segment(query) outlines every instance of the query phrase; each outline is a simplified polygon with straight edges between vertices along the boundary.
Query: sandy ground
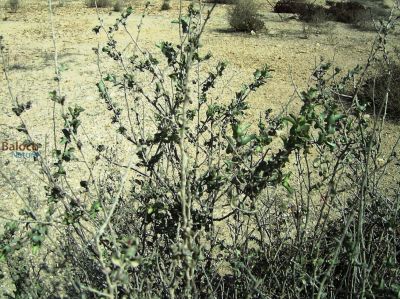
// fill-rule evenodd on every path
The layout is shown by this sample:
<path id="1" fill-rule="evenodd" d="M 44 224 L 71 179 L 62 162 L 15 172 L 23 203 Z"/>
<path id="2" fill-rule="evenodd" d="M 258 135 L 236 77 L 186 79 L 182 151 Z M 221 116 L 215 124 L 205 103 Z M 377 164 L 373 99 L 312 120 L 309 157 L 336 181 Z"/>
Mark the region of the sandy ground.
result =
<path id="1" fill-rule="evenodd" d="M 318 26 L 305 24 L 295 19 L 281 19 L 266 3 L 261 11 L 267 28 L 253 35 L 231 32 L 226 16 L 228 5 L 218 5 L 203 37 L 203 52 L 211 51 L 214 55 L 213 64 L 222 59 L 229 64 L 223 84 L 226 89 L 224 93 L 227 101 L 244 81 L 249 81 L 252 73 L 255 69 L 267 64 L 274 70 L 272 79 L 255 94 L 250 97 L 250 117 L 255 118 L 268 107 L 278 112 L 294 93 L 294 87 L 305 88 L 310 82 L 309 77 L 316 64 L 323 58 L 346 70 L 366 61 L 375 32 L 357 30 L 348 25 L 330 22 Z M 20 102 L 32 101 L 33 107 L 23 116 L 35 140 L 43 144 L 52 137 L 52 103 L 47 95 L 57 87 L 54 81 L 53 48 L 48 9 L 45 1 L 33 0 L 25 0 L 18 13 L 12 13 L 3 8 L 5 4 L 0 2 L 0 34 L 3 35 L 8 54 L 9 76 L 13 92 Z M 84 108 L 83 127 L 96 144 L 109 142 L 112 138 L 114 130 L 109 124 L 109 120 L 105 108 L 100 102 L 95 84 L 99 78 L 97 67 L 97 58 L 92 49 L 105 40 L 95 35 L 91 29 L 98 24 L 96 11 L 85 6 L 83 1 L 67 1 L 65 7 L 54 7 L 54 23 L 60 63 L 67 68 L 62 74 L 62 91 L 67 97 L 67 105 L 78 104 Z M 157 55 L 158 51 L 155 45 L 161 41 L 178 41 L 177 25 L 171 23 L 178 15 L 178 1 L 172 1 L 173 9 L 163 12 L 159 10 L 160 1 L 152 1 L 149 14 L 144 20 L 141 36 L 141 42 L 144 48 Z M 41 177 L 30 161 L 23 162 L 15 160 L 9 153 L 0 152 L 1 167 L 16 185 L 23 185 L 26 181 L 35 182 Z M 0 140 L 20 140 L 21 136 L 9 128 L 19 123 L 11 111 L 12 105 L 3 73 L 0 77 Z M 19 205 L 14 203 L 19 199 L 3 177 L 0 181 L 1 198 L 0 203 L 0 213 L 12 214 Z M 129 22 L 128 28 L 135 34 L 144 1 L 135 1 L 134 5 L 136 12 Z M 106 24 L 111 25 L 120 14 L 109 9 L 100 9 L 100 15 Z M 389 123 L 386 131 L 388 143 L 394 138 L 399 126 Z M 129 43 L 127 37 L 121 34 L 116 34 L 122 45 Z M 23 190 L 32 194 L 41 194 L 43 190 Z M 294 100 L 292 110 L 300 104 Z"/>

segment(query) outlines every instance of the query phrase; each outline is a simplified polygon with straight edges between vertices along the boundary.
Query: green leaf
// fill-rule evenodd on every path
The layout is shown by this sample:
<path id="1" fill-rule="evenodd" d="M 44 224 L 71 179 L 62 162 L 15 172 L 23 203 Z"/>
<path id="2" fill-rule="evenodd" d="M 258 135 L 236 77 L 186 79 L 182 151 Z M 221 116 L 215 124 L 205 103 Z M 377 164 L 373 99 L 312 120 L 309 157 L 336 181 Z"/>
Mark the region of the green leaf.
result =
<path id="1" fill-rule="evenodd" d="M 290 185 L 289 180 L 292 173 L 290 171 L 289 173 L 285 175 L 282 181 L 282 186 L 287 190 L 289 194 L 293 194 L 294 190 Z"/>
<path id="2" fill-rule="evenodd" d="M 183 33 L 187 33 L 189 28 L 189 19 L 186 17 L 181 17 L 181 18 L 177 20 L 174 20 L 170 23 L 175 24 L 181 24 Z"/>
<path id="3" fill-rule="evenodd" d="M 122 260 L 117 257 L 113 255 L 111 258 L 112 263 L 116 266 L 121 267 L 122 267 L 123 263 Z"/>
<path id="4" fill-rule="evenodd" d="M 234 138 L 236 138 L 244 136 L 248 129 L 251 125 L 250 124 L 240 123 L 238 124 L 233 126 L 233 134 Z"/>
<path id="5" fill-rule="evenodd" d="M 346 116 L 345 115 L 338 113 L 340 114 L 331 114 L 328 119 L 328 123 L 331 125 L 337 124 L 335 123 Z"/>
<path id="6" fill-rule="evenodd" d="M 103 80 L 98 83 L 97 84 L 98 89 L 101 94 L 105 94 L 106 92 L 106 87 Z"/>
<path id="7" fill-rule="evenodd" d="M 92 218 L 95 218 L 98 213 L 101 209 L 101 206 L 99 201 L 94 201 L 96 202 L 93 202 L 91 207 L 89 213 Z"/>
<path id="8" fill-rule="evenodd" d="M 130 261 L 130 263 L 131 267 L 135 268 L 139 266 L 140 264 L 139 260 L 135 259 L 137 260 L 134 260 Z"/>
<path id="9" fill-rule="evenodd" d="M 129 6 L 126 10 L 126 15 L 125 16 L 127 17 L 133 13 L 133 9 L 132 6 Z"/>
<path id="10" fill-rule="evenodd" d="M 91 30 L 95 32 L 95 34 L 98 34 L 100 32 L 101 26 L 97 25 L 99 26 L 96 26 Z"/>
<path id="11" fill-rule="evenodd" d="M 283 121 L 289 122 L 294 125 L 298 122 L 296 120 L 293 116 L 289 115 L 291 116 L 283 117 L 282 120 Z"/>
<path id="12" fill-rule="evenodd" d="M 307 92 L 302 92 L 301 94 L 304 100 L 306 100 L 310 101 L 316 99 L 318 95 L 318 90 L 314 88 L 310 88 Z"/>
<path id="13" fill-rule="evenodd" d="M 37 254 L 38 254 L 40 250 L 40 246 L 38 245 L 33 245 L 32 248 L 32 253 L 36 255 Z"/>
<path id="14" fill-rule="evenodd" d="M 117 81 L 117 79 L 115 75 L 111 74 L 107 74 L 107 76 L 103 78 L 105 81 L 110 81 L 108 82 L 116 83 Z"/>
<path id="15" fill-rule="evenodd" d="M 59 67 L 59 72 L 62 72 L 68 70 L 68 66 L 67 65 L 63 63 L 63 65 L 62 63 Z"/>
<path id="16" fill-rule="evenodd" d="M 251 141 L 257 138 L 256 137 L 253 133 L 252 135 L 249 135 L 240 137 L 239 141 L 240 145 L 245 145 Z"/>

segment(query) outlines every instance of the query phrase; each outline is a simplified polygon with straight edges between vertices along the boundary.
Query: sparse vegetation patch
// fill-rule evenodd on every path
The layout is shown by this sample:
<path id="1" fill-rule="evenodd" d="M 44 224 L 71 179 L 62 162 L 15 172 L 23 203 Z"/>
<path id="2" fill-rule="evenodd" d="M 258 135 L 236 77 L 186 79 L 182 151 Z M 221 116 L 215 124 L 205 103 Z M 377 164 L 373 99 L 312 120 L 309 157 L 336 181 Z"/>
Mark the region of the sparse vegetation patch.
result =
<path id="1" fill-rule="evenodd" d="M 16 12 L 17 12 L 20 7 L 20 0 L 8 0 L 8 5 L 11 11 L 15 13 Z"/>
<path id="2" fill-rule="evenodd" d="M 115 0 L 115 2 L 113 6 L 113 10 L 117 12 L 121 12 L 124 9 L 125 5 L 124 0 Z"/>
<path id="3" fill-rule="evenodd" d="M 350 1 L 348 2 L 328 2 L 329 6 L 328 13 L 333 20 L 344 23 L 353 24 L 359 26 L 364 26 L 366 22 L 371 21 L 371 16 L 369 10 L 363 5 L 357 2 Z"/>
<path id="4" fill-rule="evenodd" d="M 169 10 L 171 8 L 170 1 L 171 0 L 163 0 L 162 7 L 161 5 L 161 10 Z"/>
<path id="5" fill-rule="evenodd" d="M 207 0 L 204 2 L 211 3 L 226 4 L 233 4 L 238 0 Z"/>
<path id="6" fill-rule="evenodd" d="M 279 0 L 274 7 L 274 12 L 279 13 L 284 13 L 297 14 L 300 20 L 307 22 L 311 22 L 316 23 L 324 22 L 327 18 L 326 10 L 323 6 L 313 3 L 308 3 L 304 1 L 294 0 Z"/>
<path id="7" fill-rule="evenodd" d="M 261 18 L 259 13 L 260 7 L 259 3 L 255 0 L 237 0 L 234 6 L 228 10 L 228 14 L 229 22 L 232 28 L 237 31 L 244 31 L 248 32 L 261 30 L 264 26 L 264 23 Z"/>
<path id="8" fill-rule="evenodd" d="M 102 8 L 111 7 L 112 5 L 112 1 L 110 0 L 86 0 L 86 2 L 87 6 L 93 8 L 97 6 L 98 8 Z"/>
<path id="9" fill-rule="evenodd" d="M 367 105 L 368 111 L 378 113 L 380 109 L 386 109 L 387 116 L 394 120 L 400 120 L 400 63 L 396 62 L 389 66 L 380 64 L 378 69 L 373 72 L 365 82 L 362 87 L 360 95 L 360 99 L 362 103 Z M 387 99 L 387 104 L 386 101 L 386 95 Z"/>

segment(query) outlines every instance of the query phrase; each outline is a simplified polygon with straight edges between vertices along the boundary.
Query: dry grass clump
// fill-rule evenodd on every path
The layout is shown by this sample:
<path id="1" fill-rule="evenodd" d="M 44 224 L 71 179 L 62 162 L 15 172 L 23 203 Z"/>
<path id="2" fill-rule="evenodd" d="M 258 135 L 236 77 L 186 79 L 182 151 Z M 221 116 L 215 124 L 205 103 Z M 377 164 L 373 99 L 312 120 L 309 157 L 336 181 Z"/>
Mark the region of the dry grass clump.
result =
<path id="1" fill-rule="evenodd" d="M 302 21 L 309 22 L 319 23 L 330 20 L 343 23 L 352 24 L 360 28 L 367 28 L 370 23 L 370 13 L 366 6 L 354 1 L 342 2 L 330 1 L 326 1 L 327 7 L 313 3 L 308 3 L 303 0 L 279 0 L 274 7 L 274 12 L 279 13 L 284 13 L 297 14 Z"/>
<path id="2" fill-rule="evenodd" d="M 211 3 L 226 4 L 233 4 L 237 1 L 235 0 L 207 0 L 203 2 Z"/>
<path id="3" fill-rule="evenodd" d="M 279 13 L 291 13 L 296 14 L 300 11 L 304 9 L 305 9 L 308 4 L 305 2 L 301 0 L 280 0 L 275 4 L 274 8 L 274 12 Z"/>
<path id="4" fill-rule="evenodd" d="M 116 0 L 113 6 L 113 10 L 116 12 L 120 12 L 124 9 L 125 5 L 124 0 Z"/>
<path id="5" fill-rule="evenodd" d="M 162 6 L 161 5 L 161 10 L 169 10 L 171 8 L 170 4 L 170 0 L 164 0 Z"/>
<path id="6" fill-rule="evenodd" d="M 15 13 L 20 7 L 20 1 L 18 0 L 8 0 L 8 5 L 11 11 Z"/>
<path id="7" fill-rule="evenodd" d="M 338 22 L 357 25 L 361 26 L 365 25 L 368 20 L 370 20 L 370 15 L 368 9 L 363 5 L 357 2 L 352 1 L 346 2 L 334 2 L 328 1 L 329 8 L 327 11 L 330 16 L 334 20 Z"/>
<path id="8" fill-rule="evenodd" d="M 388 66 L 381 65 L 365 82 L 361 90 L 360 97 L 361 101 L 365 104 L 370 111 L 378 113 L 382 105 L 385 105 L 387 91 L 388 89 L 387 116 L 393 120 L 400 120 L 400 63 L 397 62 L 388 67 Z"/>
<path id="9" fill-rule="evenodd" d="M 324 21 L 327 19 L 327 15 L 326 10 L 323 6 L 312 3 L 308 3 L 303 0 L 279 0 L 274 7 L 274 12 L 279 13 L 288 13 L 295 14 L 299 15 L 300 20 L 307 22 L 319 23 Z"/>
<path id="10" fill-rule="evenodd" d="M 307 4 L 304 9 L 300 10 L 299 15 L 300 20 L 307 22 L 314 23 L 321 23 L 327 21 L 328 19 L 327 13 L 325 8 L 319 5 L 313 4 Z"/>
<path id="11" fill-rule="evenodd" d="M 233 29 L 237 31 L 243 31 L 248 32 L 261 30 L 264 26 L 264 22 L 260 19 L 260 15 L 259 13 L 260 7 L 258 2 L 254 0 L 237 0 L 237 1 L 233 8 L 230 9 L 228 13 L 229 22 Z"/>
<path id="12" fill-rule="evenodd" d="M 110 7 L 112 4 L 111 0 L 86 0 L 86 4 L 87 6 L 92 8 L 97 6 L 97 7 L 101 8 Z"/>

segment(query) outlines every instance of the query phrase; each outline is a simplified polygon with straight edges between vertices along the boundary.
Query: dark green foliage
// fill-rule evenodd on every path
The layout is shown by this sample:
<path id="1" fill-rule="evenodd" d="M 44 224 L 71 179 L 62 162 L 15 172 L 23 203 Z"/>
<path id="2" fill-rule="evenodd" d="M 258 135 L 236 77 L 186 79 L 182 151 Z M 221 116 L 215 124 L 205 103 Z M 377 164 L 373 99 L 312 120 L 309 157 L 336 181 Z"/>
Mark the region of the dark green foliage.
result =
<path id="1" fill-rule="evenodd" d="M 260 9 L 259 4 L 256 0 L 238 0 L 233 7 L 229 9 L 228 13 L 228 17 L 231 27 L 237 31 L 244 31 L 248 32 L 261 30 L 264 26 L 264 22 L 260 19 L 259 10 Z"/>
<path id="2" fill-rule="evenodd" d="M 26 104 L 17 104 L 17 106 L 13 108 L 12 109 L 13 112 L 18 116 L 20 116 L 22 113 L 31 108 L 32 104 L 31 100 L 30 102 L 29 100 Z"/>

